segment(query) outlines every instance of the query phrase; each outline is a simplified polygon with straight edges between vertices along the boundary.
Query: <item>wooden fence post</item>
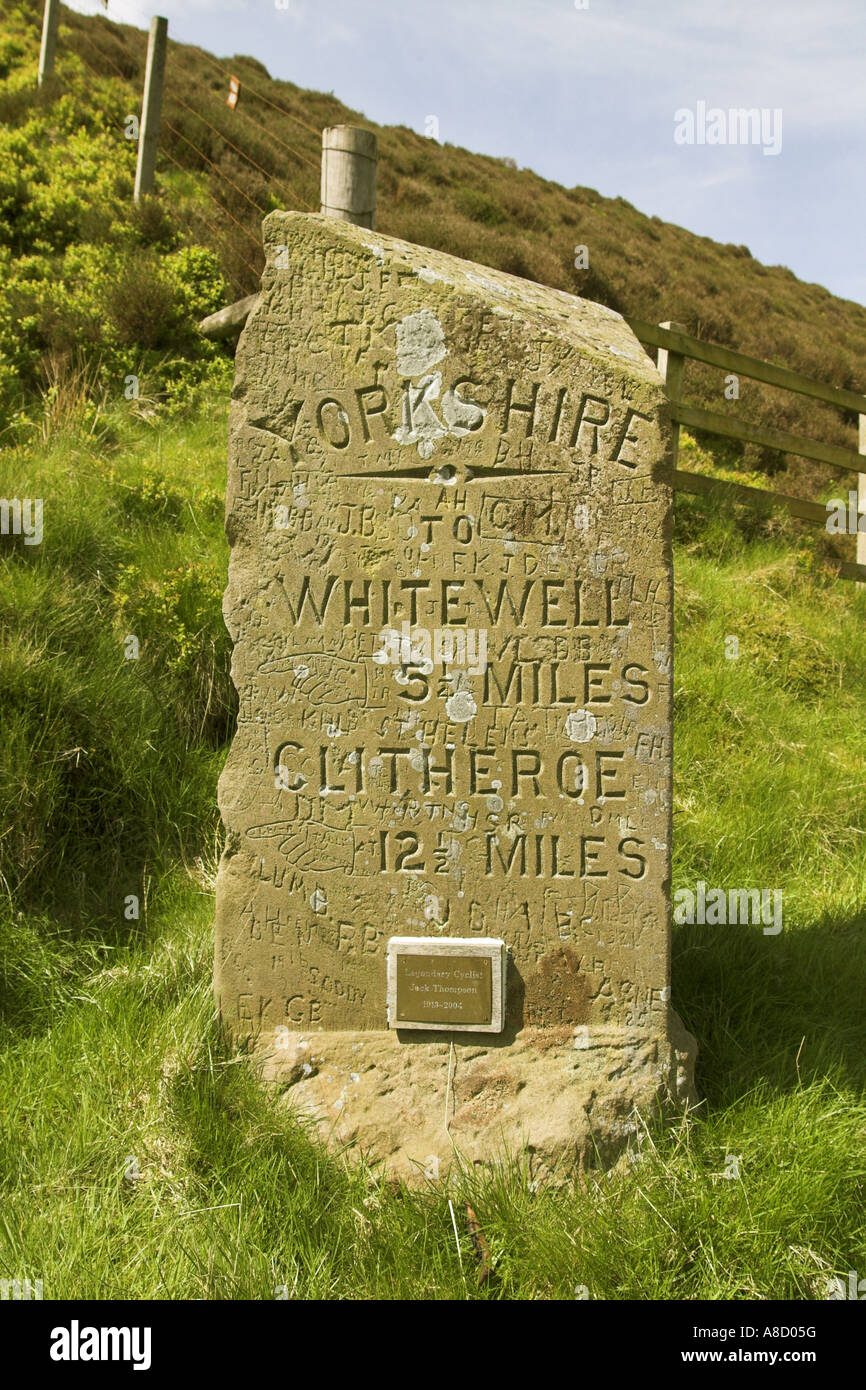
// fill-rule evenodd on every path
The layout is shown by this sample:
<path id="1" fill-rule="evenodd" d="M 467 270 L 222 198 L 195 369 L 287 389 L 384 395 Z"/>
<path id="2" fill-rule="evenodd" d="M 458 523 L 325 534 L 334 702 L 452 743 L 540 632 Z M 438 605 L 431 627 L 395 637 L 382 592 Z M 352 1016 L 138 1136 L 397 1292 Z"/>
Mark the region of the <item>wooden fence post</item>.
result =
<path id="1" fill-rule="evenodd" d="M 164 76 L 167 50 L 167 34 L 168 22 L 166 18 L 154 16 L 151 21 L 147 54 L 141 126 L 139 132 L 138 155 L 134 194 L 135 201 L 153 192 L 161 111 Z"/>
<path id="2" fill-rule="evenodd" d="M 60 0 L 45 0 L 42 34 L 38 74 L 38 83 L 40 87 L 53 75 L 57 33 L 60 7 Z"/>
<path id="3" fill-rule="evenodd" d="M 858 526 L 856 559 L 858 564 L 866 565 L 866 533 L 860 529 L 860 513 L 866 513 L 866 474 L 858 473 Z M 859 451 L 860 455 L 866 455 L 866 414 L 860 413 L 859 418 Z M 861 581 L 861 587 L 866 587 L 866 581 Z"/>
<path id="4" fill-rule="evenodd" d="M 684 355 L 659 347 L 657 354 L 657 367 L 664 380 L 667 395 L 672 405 L 680 402 L 685 362 Z M 680 430 L 679 423 L 673 422 L 672 468 L 676 469 L 678 465 L 679 435 Z M 681 324 L 669 320 L 660 324 L 659 328 L 686 333 L 687 329 Z"/>
<path id="5" fill-rule="evenodd" d="M 373 132 L 353 126 L 341 125 L 322 130 L 321 213 L 373 229 L 375 225 L 377 152 L 377 137 Z"/>

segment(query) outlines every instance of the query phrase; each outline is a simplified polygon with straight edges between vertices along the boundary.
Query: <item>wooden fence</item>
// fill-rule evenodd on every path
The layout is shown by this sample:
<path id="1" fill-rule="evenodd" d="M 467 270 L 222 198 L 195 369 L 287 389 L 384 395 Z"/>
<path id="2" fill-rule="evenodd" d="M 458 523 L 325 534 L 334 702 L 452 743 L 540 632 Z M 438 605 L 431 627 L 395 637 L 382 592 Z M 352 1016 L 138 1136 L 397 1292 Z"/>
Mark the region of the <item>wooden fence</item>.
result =
<path id="1" fill-rule="evenodd" d="M 785 508 L 791 516 L 826 526 L 828 514 L 826 505 L 764 489 L 719 480 L 677 468 L 679 427 L 695 428 L 724 437 L 753 443 L 848 470 L 858 476 L 858 512 L 866 516 L 866 396 L 819 382 L 791 370 L 691 336 L 681 325 L 669 322 L 657 325 L 627 316 L 627 322 L 642 343 L 658 349 L 658 366 L 666 385 L 674 425 L 673 482 L 678 490 L 701 494 L 717 491 L 748 504 L 770 503 Z M 859 453 L 729 415 L 683 404 L 681 399 L 685 362 L 690 358 L 733 374 L 805 395 L 859 415 Z M 839 576 L 866 582 L 866 532 L 857 532 L 857 562 L 839 561 Z"/>

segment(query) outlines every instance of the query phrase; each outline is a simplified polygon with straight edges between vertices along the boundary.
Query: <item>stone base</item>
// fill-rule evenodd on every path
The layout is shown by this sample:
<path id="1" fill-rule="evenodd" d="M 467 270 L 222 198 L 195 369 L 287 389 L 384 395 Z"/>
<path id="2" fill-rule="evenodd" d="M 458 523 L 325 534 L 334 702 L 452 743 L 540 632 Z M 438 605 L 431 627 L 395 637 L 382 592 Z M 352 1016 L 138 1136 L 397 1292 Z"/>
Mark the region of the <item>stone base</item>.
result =
<path id="1" fill-rule="evenodd" d="M 615 1028 L 524 1029 L 507 1045 L 479 1037 L 380 1032 L 331 1032 L 281 1033 L 276 1047 L 259 1044 L 255 1056 L 265 1080 L 286 1088 L 285 1101 L 331 1148 L 348 1149 L 414 1186 L 444 1176 L 457 1157 L 474 1166 L 521 1158 L 529 1163 L 533 1178 L 566 1179 L 578 1168 L 614 1163 L 638 1131 L 638 1116 L 649 1120 L 660 1110 L 694 1103 L 695 1041 L 671 1012 L 668 1038 Z"/>

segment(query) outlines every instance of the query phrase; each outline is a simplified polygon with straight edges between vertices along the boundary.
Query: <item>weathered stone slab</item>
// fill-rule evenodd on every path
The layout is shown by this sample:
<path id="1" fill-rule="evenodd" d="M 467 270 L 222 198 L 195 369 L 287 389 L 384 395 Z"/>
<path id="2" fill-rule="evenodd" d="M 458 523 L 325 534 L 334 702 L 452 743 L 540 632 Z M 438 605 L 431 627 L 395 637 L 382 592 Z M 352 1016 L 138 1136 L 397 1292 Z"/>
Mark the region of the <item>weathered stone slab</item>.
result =
<path id="1" fill-rule="evenodd" d="M 330 219 L 280 212 L 264 222 L 268 261 L 260 297 L 240 340 L 230 430 L 227 525 L 232 551 L 224 614 L 235 642 L 233 673 L 240 699 L 238 728 L 219 789 L 227 840 L 217 888 L 216 987 L 222 1015 L 237 1036 L 254 1036 L 276 1066 L 310 1037 L 323 1065 L 297 1075 L 305 1106 L 335 1116 L 326 1077 L 329 1045 L 338 1072 L 362 1042 L 376 1054 L 377 1085 L 345 1129 L 361 1145 L 401 1154 L 400 1128 L 383 1138 L 383 1085 L 396 1117 L 404 1067 L 433 1068 L 450 1035 L 386 1030 L 386 948 L 390 937 L 502 938 L 509 952 L 504 1031 L 482 1038 L 501 1075 L 525 1070 L 519 1124 L 510 1130 L 508 1088 L 493 1084 L 465 1141 L 480 1157 L 497 1132 L 513 1147 L 527 1141 L 526 1123 L 555 1073 L 562 1123 L 548 1112 L 545 1130 L 584 1143 L 572 1114 L 577 1095 L 598 1092 L 597 1048 L 628 1049 L 630 1081 L 616 1113 L 675 1088 L 669 972 L 671 796 L 671 493 L 662 475 L 670 439 L 661 378 L 621 318 L 600 305 Z M 455 1052 L 473 1042 L 459 1032 Z"/>

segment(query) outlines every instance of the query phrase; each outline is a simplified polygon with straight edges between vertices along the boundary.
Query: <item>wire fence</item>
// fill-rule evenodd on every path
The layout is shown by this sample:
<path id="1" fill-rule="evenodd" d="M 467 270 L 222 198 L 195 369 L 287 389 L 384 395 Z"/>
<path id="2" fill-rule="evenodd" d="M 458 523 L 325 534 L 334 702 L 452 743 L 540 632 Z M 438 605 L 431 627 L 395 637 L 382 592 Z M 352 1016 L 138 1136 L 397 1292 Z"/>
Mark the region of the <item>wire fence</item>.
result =
<path id="1" fill-rule="evenodd" d="M 866 398 L 811 381 L 774 364 L 761 362 L 685 334 L 677 325 L 654 325 L 631 319 L 631 327 L 644 343 L 663 350 L 660 366 L 668 389 L 676 438 L 680 425 L 751 441 L 854 471 L 859 477 L 859 508 L 866 505 Z M 277 113 L 316 139 L 317 153 L 322 133 L 248 81 L 240 82 L 227 66 L 194 44 L 184 46 L 225 82 L 222 92 L 234 93 L 235 102 L 225 101 L 231 116 L 221 113 L 222 96 L 184 68 L 177 54 L 168 49 L 160 125 L 173 137 L 177 153 L 184 146 L 213 179 L 205 193 L 219 217 L 211 222 L 198 207 L 194 212 L 222 250 L 226 266 L 235 258 L 258 286 L 264 261 L 259 223 L 270 210 L 222 166 L 223 157 L 238 160 L 237 170 L 249 170 L 265 203 L 273 200 L 272 187 L 281 191 L 290 205 L 314 212 L 314 206 L 294 187 L 242 147 L 220 124 L 219 119 L 255 132 L 267 151 L 276 145 L 298 164 L 319 173 L 320 162 L 284 140 L 249 109 L 251 101 Z M 680 398 L 683 365 L 689 357 L 859 412 L 861 437 L 860 454 L 683 405 Z M 823 522 L 827 510 L 818 503 L 678 470 L 675 458 L 672 479 L 677 490 L 702 493 L 720 491 L 752 505 L 776 504 L 804 521 Z M 74 53 L 97 84 L 106 79 L 99 66 L 105 64 L 137 105 L 140 96 L 134 80 L 79 26 L 74 33 L 94 58 L 96 66 L 78 46 Z M 866 535 L 859 537 L 857 563 L 840 563 L 839 576 L 866 581 Z M 254 249 L 255 265 L 220 225 L 225 217 Z M 163 140 L 158 153 L 180 172 L 190 171 Z M 90 104 L 112 125 L 119 119 L 95 98 L 91 89 Z M 249 289 L 230 268 L 226 276 L 245 297 Z M 241 213 L 244 203 L 255 216 L 255 230 L 232 211 Z M 124 0 L 124 7 L 148 26 L 150 19 Z M 71 91 L 68 81 L 55 71 L 54 78 Z M 193 105 L 192 88 L 201 95 Z M 184 87 L 191 100 L 179 94 Z"/>
<path id="2" fill-rule="evenodd" d="M 180 173 L 197 167 L 210 175 L 203 192 L 214 211 L 210 219 L 199 206 L 193 214 L 214 240 L 230 283 L 241 295 L 260 280 L 263 257 L 259 223 L 277 205 L 312 211 L 319 210 L 286 176 L 267 166 L 266 150 L 280 149 L 299 170 L 310 169 L 318 176 L 321 132 L 244 78 L 240 85 L 229 67 L 192 43 L 183 47 L 224 83 L 221 94 L 189 71 L 169 45 L 162 94 L 160 126 L 166 137 L 159 142 L 158 157 Z M 137 112 L 142 97 L 136 78 L 123 70 L 104 47 L 98 46 L 82 24 L 74 28 L 69 48 L 92 80 L 89 104 L 113 126 L 119 118 L 100 101 L 100 86 L 108 76 L 118 81 L 130 96 L 130 112 Z M 257 114 L 257 109 L 272 111 L 315 139 L 316 148 L 308 154 L 273 130 L 273 122 Z M 104 17 L 110 22 L 123 22 L 132 14 L 147 28 L 150 18 L 124 0 L 122 17 L 113 15 L 110 0 Z M 226 97 L 232 84 L 241 90 L 241 100 L 229 109 Z M 68 76 L 54 68 L 51 77 L 71 94 Z M 261 146 L 253 153 L 243 147 L 241 130 L 251 142 L 257 138 Z M 250 282 L 245 284 L 238 271 L 249 272 Z M 223 226 L 224 218 L 232 224 L 233 233 Z M 223 104 L 228 108 L 224 116 L 219 109 Z"/>

